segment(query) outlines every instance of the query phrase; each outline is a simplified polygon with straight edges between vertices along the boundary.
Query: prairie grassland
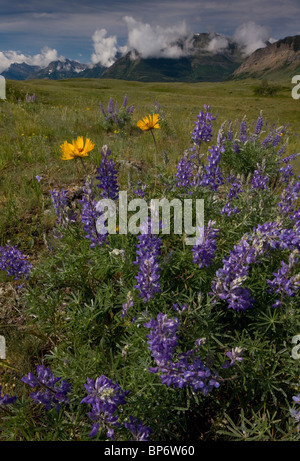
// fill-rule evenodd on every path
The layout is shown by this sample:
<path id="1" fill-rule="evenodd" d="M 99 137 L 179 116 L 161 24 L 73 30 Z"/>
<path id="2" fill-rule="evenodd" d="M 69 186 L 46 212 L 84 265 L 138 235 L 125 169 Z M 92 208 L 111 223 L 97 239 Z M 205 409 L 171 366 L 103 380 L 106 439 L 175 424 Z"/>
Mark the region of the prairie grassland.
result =
<path id="1" fill-rule="evenodd" d="M 143 165 L 146 171 L 153 166 L 153 146 L 151 136 L 144 135 L 133 123 L 141 117 L 155 110 L 154 103 L 158 102 L 165 113 L 167 123 L 165 129 L 156 134 L 159 152 L 165 150 L 171 160 L 167 168 L 174 169 L 176 163 L 191 141 L 190 135 L 199 112 L 204 104 L 209 104 L 213 113 L 217 115 L 217 125 L 228 119 L 239 123 L 245 114 L 249 125 L 255 123 L 262 109 L 265 120 L 278 126 L 289 124 L 290 137 L 288 153 L 300 152 L 300 118 L 299 101 L 291 99 L 291 87 L 287 83 L 276 97 L 255 97 L 253 89 L 257 82 L 252 80 L 218 83 L 187 84 L 183 83 L 143 83 L 112 80 L 91 80 L 80 79 L 60 81 L 40 80 L 24 82 L 7 81 L 7 101 L 0 101 L 0 129 L 1 139 L 0 162 L 0 234 L 2 243 L 13 236 L 15 242 L 25 247 L 33 247 L 36 239 L 40 234 L 38 217 L 41 201 L 41 194 L 58 185 L 67 186 L 78 183 L 82 175 L 81 169 L 60 160 L 60 144 L 65 140 L 70 141 L 78 136 L 90 137 L 97 148 L 87 160 L 87 168 L 92 170 L 99 160 L 99 151 L 103 144 L 109 145 L 115 160 L 128 160 Z M 106 107 L 111 96 L 120 106 L 126 93 L 128 97 L 128 104 L 135 104 L 135 109 L 132 125 L 126 132 L 108 133 L 101 128 L 99 121 L 100 116 L 99 101 Z M 38 103 L 25 103 L 25 93 L 36 94 Z M 43 176 L 43 190 L 37 186 L 35 178 L 37 174 Z M 121 180 L 126 181 L 126 167 L 121 172 Z"/>

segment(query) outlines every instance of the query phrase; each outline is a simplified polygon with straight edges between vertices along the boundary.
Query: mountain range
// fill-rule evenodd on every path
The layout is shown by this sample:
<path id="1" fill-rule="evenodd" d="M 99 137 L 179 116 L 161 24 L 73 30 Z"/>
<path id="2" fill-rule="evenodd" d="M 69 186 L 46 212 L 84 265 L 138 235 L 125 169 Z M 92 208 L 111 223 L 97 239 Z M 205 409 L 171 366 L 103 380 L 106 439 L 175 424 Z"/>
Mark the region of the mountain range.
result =
<path id="1" fill-rule="evenodd" d="M 146 82 L 157 81 L 210 82 L 251 77 L 264 78 L 282 77 L 300 74 L 300 35 L 285 38 L 272 43 L 267 42 L 265 47 L 256 50 L 246 58 L 240 45 L 230 39 L 218 34 L 213 35 L 203 33 L 193 35 L 192 47 L 184 56 L 176 58 L 157 57 L 143 58 L 135 49 L 122 56 L 118 55 L 114 64 L 107 68 L 98 63 L 92 66 L 68 59 L 53 61 L 46 67 L 32 66 L 25 63 L 13 63 L 2 75 L 7 79 L 19 80 L 38 79 L 50 79 L 54 80 L 76 78 L 107 78 Z M 212 42 L 219 46 L 212 47 Z"/>

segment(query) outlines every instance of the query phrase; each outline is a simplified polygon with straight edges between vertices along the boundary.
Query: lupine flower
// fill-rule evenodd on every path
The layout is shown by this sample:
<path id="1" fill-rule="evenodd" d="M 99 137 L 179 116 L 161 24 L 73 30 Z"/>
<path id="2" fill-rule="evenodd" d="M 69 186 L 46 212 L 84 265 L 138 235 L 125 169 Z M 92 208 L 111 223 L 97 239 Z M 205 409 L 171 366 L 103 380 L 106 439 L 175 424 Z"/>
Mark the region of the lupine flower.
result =
<path id="1" fill-rule="evenodd" d="M 102 158 L 100 166 L 97 169 L 98 175 L 96 178 L 101 182 L 97 186 L 101 191 L 101 198 L 108 198 L 114 200 L 118 199 L 119 187 L 117 181 L 117 172 L 114 161 L 110 158 L 111 152 L 106 144 L 101 148 L 101 154 Z"/>
<path id="2" fill-rule="evenodd" d="M 294 219 L 295 214 L 297 210 L 295 209 L 297 202 L 300 190 L 300 180 L 295 183 L 289 182 L 285 189 L 282 191 L 280 199 L 281 199 L 279 203 L 278 204 L 280 211 L 280 212 L 283 216 L 288 217 L 291 219 Z"/>
<path id="3" fill-rule="evenodd" d="M 145 303 L 155 296 L 155 294 L 160 292 L 160 268 L 158 262 L 158 258 L 160 253 L 161 239 L 154 234 L 149 233 L 151 224 L 149 220 L 141 225 L 141 233 L 138 237 L 139 241 L 137 245 L 137 259 L 133 263 L 139 265 L 139 271 L 137 276 L 135 277 L 138 283 L 134 286 L 140 293 L 139 295 Z"/>
<path id="4" fill-rule="evenodd" d="M 51 198 L 53 205 L 57 218 L 56 223 L 61 226 L 66 226 L 70 222 L 75 222 L 76 218 L 75 213 L 71 210 L 69 206 L 68 191 L 62 188 L 60 191 L 54 189 L 50 192 Z"/>
<path id="5" fill-rule="evenodd" d="M 227 134 L 227 139 L 228 141 L 232 141 L 233 139 L 233 132 L 232 127 L 232 123 L 230 120 L 228 129 Z"/>
<path id="6" fill-rule="evenodd" d="M 272 146 L 273 147 L 277 147 L 280 141 L 282 136 L 283 136 L 283 133 L 281 129 L 278 131 L 276 131 L 276 133 L 273 139 Z"/>
<path id="7" fill-rule="evenodd" d="M 227 180 L 230 185 L 231 186 L 228 195 L 227 193 L 228 198 L 228 202 L 224 206 L 220 212 L 222 214 L 226 214 L 230 217 L 233 214 L 237 214 L 240 210 L 235 206 L 233 209 L 232 205 L 232 201 L 236 198 L 237 198 L 239 194 L 241 191 L 241 182 L 238 178 L 233 175 L 232 175 L 227 178 Z"/>
<path id="8" fill-rule="evenodd" d="M 290 412 L 291 416 L 295 419 L 297 423 L 300 423 L 300 407 L 296 408 L 298 409 L 294 409 L 290 408 Z M 298 404 L 300 404 L 300 394 L 296 395 L 298 396 L 293 396 L 293 401 Z"/>
<path id="9" fill-rule="evenodd" d="M 22 381 L 28 385 L 33 388 L 37 387 L 40 389 L 29 396 L 36 402 L 45 405 L 46 411 L 50 410 L 54 405 L 56 412 L 58 412 L 62 403 L 68 403 L 68 399 L 67 394 L 71 393 L 71 384 L 64 380 L 59 377 L 55 377 L 51 372 L 50 368 L 47 368 L 42 365 L 37 367 L 37 376 L 33 375 L 31 372 L 27 375 L 21 378 Z M 59 380 L 60 382 L 58 386 Z"/>
<path id="10" fill-rule="evenodd" d="M 61 145 L 60 146 L 61 149 L 63 154 L 62 159 L 63 160 L 70 160 L 76 158 L 82 158 L 88 156 L 88 153 L 94 148 L 95 144 L 88 138 L 87 138 L 84 146 L 84 141 L 82 136 L 78 136 L 76 140 L 73 140 L 71 144 L 66 141 Z"/>
<path id="11" fill-rule="evenodd" d="M 133 300 L 131 292 L 128 292 L 127 296 L 127 300 L 126 302 L 122 304 L 122 310 L 121 317 L 125 317 L 128 311 L 128 309 L 134 306 L 134 300 Z"/>
<path id="12" fill-rule="evenodd" d="M 257 169 L 254 172 L 251 182 L 252 189 L 255 189 L 264 190 L 268 188 L 269 176 L 264 174 L 265 167 L 264 166 L 257 165 Z"/>
<path id="13" fill-rule="evenodd" d="M 254 139 L 258 137 L 260 135 L 263 125 L 263 114 L 261 110 L 260 115 L 257 120 L 256 127 L 254 133 L 255 138 Z"/>
<path id="14" fill-rule="evenodd" d="M 280 172 L 281 178 L 281 182 L 283 182 L 288 183 L 291 177 L 292 176 L 294 175 L 293 170 L 293 169 L 292 165 L 288 164 L 278 169 L 279 174 Z"/>
<path id="15" fill-rule="evenodd" d="M 206 268 L 210 266 L 215 256 L 216 248 L 217 248 L 216 244 L 216 240 L 218 236 L 219 230 L 213 227 L 217 222 L 209 220 L 207 226 L 204 230 L 204 235 L 203 240 L 200 244 L 200 242 L 193 246 L 192 250 L 193 256 L 193 262 L 198 265 L 199 268 Z"/>
<path id="16" fill-rule="evenodd" d="M 200 112 L 195 123 L 195 127 L 192 133 L 192 139 L 195 145 L 199 146 L 203 142 L 209 143 L 212 137 L 212 121 L 216 119 L 210 111 L 210 105 L 204 105 L 204 111 L 200 111 Z"/>
<path id="17" fill-rule="evenodd" d="M 232 145 L 234 153 L 237 154 L 240 152 L 240 148 L 238 142 L 235 140 Z"/>
<path id="18" fill-rule="evenodd" d="M 216 278 L 213 282 L 212 287 L 212 293 L 220 299 L 228 302 L 228 307 L 238 311 L 243 311 L 252 307 L 254 302 L 249 289 L 242 286 L 246 279 L 251 265 L 257 262 L 258 257 L 262 255 L 271 249 L 277 249 L 277 248 L 294 250 L 295 248 L 299 250 L 300 246 L 300 235 L 297 230 L 289 229 L 283 229 L 279 222 L 268 222 L 253 229 L 253 234 L 243 237 L 230 253 L 229 257 L 223 259 L 223 268 L 216 271 Z"/>
<path id="19" fill-rule="evenodd" d="M 229 361 L 225 361 L 225 363 L 223 366 L 223 368 L 227 368 L 234 365 L 236 362 L 240 362 L 243 361 L 242 355 L 243 353 L 243 349 L 240 347 L 234 347 L 236 348 L 232 348 L 232 350 L 226 352 L 226 356 L 230 359 L 230 363 Z"/>
<path id="20" fill-rule="evenodd" d="M 6 243 L 4 247 L 0 247 L 0 270 L 7 272 L 7 276 L 13 276 L 16 281 L 21 277 L 28 278 L 32 265 L 33 264 L 29 263 L 27 257 L 15 246 L 11 246 Z"/>
<path id="21" fill-rule="evenodd" d="M 224 182 L 221 170 L 220 171 L 219 165 L 221 158 L 221 154 L 226 150 L 222 144 L 218 144 L 217 146 L 213 146 L 207 150 L 212 154 L 207 156 L 208 165 L 205 165 L 200 184 L 206 187 L 210 187 L 212 191 L 217 191 L 220 185 L 222 185 Z"/>
<path id="22" fill-rule="evenodd" d="M 269 133 L 264 139 L 261 143 L 261 147 L 263 148 L 267 148 L 268 144 L 272 143 L 273 137 L 271 133 Z"/>
<path id="23" fill-rule="evenodd" d="M 125 428 L 129 430 L 133 436 L 132 442 L 133 441 L 148 441 L 149 439 L 150 434 L 153 432 L 151 428 L 144 426 L 142 422 L 130 415 L 129 418 L 130 418 L 130 422 L 124 422 L 124 424 Z"/>
<path id="24" fill-rule="evenodd" d="M 196 341 L 196 348 L 185 353 L 180 354 L 176 362 L 173 361 L 175 349 L 178 344 L 177 329 L 178 331 L 179 322 L 178 318 L 170 319 L 164 314 L 160 312 L 157 316 L 157 320 L 152 319 L 144 325 L 152 331 L 147 335 L 149 348 L 156 363 L 156 367 L 150 367 L 149 371 L 153 373 L 160 373 L 160 379 L 164 385 L 182 388 L 189 386 L 196 392 L 200 391 L 205 395 L 213 389 L 219 387 L 216 377 L 203 363 L 197 353 L 200 346 L 203 342 L 200 340 Z"/>
<path id="25" fill-rule="evenodd" d="M 272 292 L 277 293 L 282 295 L 281 300 L 284 294 L 290 297 L 296 296 L 295 295 L 300 286 L 300 274 L 290 276 L 292 269 L 296 266 L 299 261 L 299 251 L 296 249 L 290 254 L 289 259 L 289 264 L 287 264 L 283 261 L 281 261 L 281 267 L 277 272 L 273 273 L 274 277 L 273 280 L 267 280 Z M 282 303 L 277 299 L 273 307 L 277 307 Z"/>
<path id="26" fill-rule="evenodd" d="M 186 151 L 185 151 L 177 166 L 177 171 L 175 175 L 176 181 L 176 187 L 181 188 L 187 188 L 191 186 L 193 184 L 194 172 L 195 165 L 193 161 L 193 155 L 191 155 Z"/>
<path id="27" fill-rule="evenodd" d="M 241 141 L 244 145 L 248 138 L 247 131 L 247 127 L 246 118 L 244 117 L 241 122 L 240 125 L 240 143 Z"/>
<path id="28" fill-rule="evenodd" d="M 142 120 L 137 121 L 137 125 L 141 130 L 146 131 L 152 130 L 155 129 L 160 129 L 159 120 L 159 114 L 152 114 L 154 115 L 149 114 L 149 115 L 142 118 Z"/>
<path id="29" fill-rule="evenodd" d="M 133 193 L 142 198 L 146 197 L 145 196 L 145 191 L 147 187 L 147 184 L 143 184 L 139 186 L 141 187 L 139 188 L 138 188 L 134 191 L 133 192 Z"/>
<path id="30" fill-rule="evenodd" d="M 103 375 L 99 376 L 95 381 L 87 377 L 87 384 L 84 385 L 88 394 L 80 403 L 86 403 L 93 406 L 89 415 L 94 422 L 90 436 L 95 436 L 101 427 L 106 428 L 108 437 L 114 439 L 114 427 L 119 427 L 118 418 L 115 413 L 119 406 L 126 403 L 125 397 L 129 394 L 129 391 L 123 391 L 117 383 L 113 383 L 112 380 Z"/>
<path id="31" fill-rule="evenodd" d="M 92 185 L 87 179 L 82 198 L 78 201 L 82 206 L 80 214 L 81 219 L 84 226 L 84 230 L 86 233 L 85 237 L 91 241 L 90 247 L 94 249 L 97 245 L 101 246 L 106 240 L 106 234 L 100 234 L 97 229 L 97 221 L 100 215 L 96 208 L 97 202 L 94 197 L 94 194 L 92 189 Z"/>
<path id="32" fill-rule="evenodd" d="M 166 364 L 171 359 L 178 344 L 177 330 L 178 330 L 179 321 L 177 318 L 169 319 L 166 314 L 160 313 L 157 316 L 157 320 L 152 319 L 148 322 L 143 325 L 151 330 L 148 336 L 147 334 L 149 348 L 158 366 L 162 366 Z"/>
<path id="33" fill-rule="evenodd" d="M 2 395 L 2 386 L 0 386 L 0 409 L 1 407 L 2 406 L 12 404 L 17 400 L 17 398 L 16 396 L 12 396 L 10 397 L 9 395 L 5 394 Z"/>
<path id="34" fill-rule="evenodd" d="M 178 303 L 174 303 L 172 306 L 174 310 L 178 312 L 180 314 L 181 314 L 185 311 L 187 311 L 189 307 L 188 304 L 179 305 Z"/>

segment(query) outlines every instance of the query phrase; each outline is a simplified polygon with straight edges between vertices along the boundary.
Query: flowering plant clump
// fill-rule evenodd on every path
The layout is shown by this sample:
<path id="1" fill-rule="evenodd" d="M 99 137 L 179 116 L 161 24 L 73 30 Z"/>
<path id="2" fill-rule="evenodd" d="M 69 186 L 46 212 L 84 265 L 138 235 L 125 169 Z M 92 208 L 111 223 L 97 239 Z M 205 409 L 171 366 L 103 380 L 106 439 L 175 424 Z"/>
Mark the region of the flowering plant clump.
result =
<path id="1" fill-rule="evenodd" d="M 101 101 L 99 103 L 101 114 L 100 122 L 102 127 L 107 131 L 112 130 L 116 128 L 121 129 L 125 126 L 130 123 L 133 113 L 135 108 L 134 105 L 128 106 L 128 99 L 126 94 L 123 101 L 123 103 L 119 109 L 117 102 L 115 102 L 113 98 L 110 98 L 108 104 L 106 111 Z"/>
<path id="2" fill-rule="evenodd" d="M 35 168 L 30 184 L 47 194 L 56 214 L 56 224 L 45 219 L 48 210 L 35 220 L 36 228 L 25 242 L 34 247 L 36 235 L 42 229 L 44 241 L 54 227 L 60 231 L 60 237 L 40 252 L 33 267 L 16 246 L 5 245 L 0 248 L 0 269 L 16 279 L 24 278 L 23 290 L 14 291 L 10 280 L 0 283 L 0 325 L 6 338 L 8 362 L 3 370 L 6 394 L 0 393 L 1 440 L 161 441 L 186 440 L 191 448 L 196 440 L 299 440 L 299 365 L 295 359 L 299 350 L 300 312 L 299 308 L 300 218 L 299 205 L 300 179 L 295 170 L 297 155 L 288 152 L 287 125 L 268 124 L 261 110 L 251 125 L 248 113 L 238 121 L 226 121 L 217 126 L 216 111 L 205 105 L 188 131 L 177 138 L 171 124 L 161 123 L 163 115 L 157 102 L 154 113 L 140 119 L 127 140 L 109 133 L 99 150 L 99 163 L 87 172 L 84 159 L 96 146 L 87 138 L 61 144 L 62 160 L 80 158 L 79 169 L 71 161 L 69 176 L 79 174 L 78 187 L 61 186 L 46 192 L 49 176 L 38 164 Z M 123 127 L 133 114 L 126 97 L 120 110 L 111 97 L 107 111 L 100 105 L 102 120 L 107 129 Z M 183 154 L 176 165 L 169 143 L 167 156 L 158 151 L 166 140 Z M 204 215 L 198 220 L 198 207 L 188 215 L 184 206 L 200 199 L 204 205 Z M 156 147 L 143 155 L 147 141 L 142 132 L 150 132 Z M 44 363 L 28 374 L 28 363 Z M 186 123 L 178 112 L 178 131 Z M 124 213 L 124 195 L 131 202 Z M 157 129 L 160 133 L 158 147 L 154 136 Z M 13 363 L 18 354 L 25 358 Z M 24 234 L 16 234 L 17 243 Z"/>
<path id="3" fill-rule="evenodd" d="M 22 378 L 22 381 L 28 385 L 33 388 L 38 388 L 37 391 L 30 394 L 31 397 L 35 402 L 43 404 L 45 406 L 45 410 L 50 410 L 54 406 L 56 412 L 58 412 L 62 403 L 68 403 L 68 395 L 71 391 L 71 384 L 64 380 L 59 377 L 55 377 L 52 373 L 49 367 L 47 368 L 42 365 L 37 367 L 37 376 L 30 372 Z"/>
<path id="4" fill-rule="evenodd" d="M 8 276 L 13 276 L 15 280 L 22 278 L 28 278 L 32 265 L 28 260 L 27 256 L 26 256 L 15 246 L 11 246 L 8 244 L 6 244 L 2 247 L 0 247 L 0 270 L 6 272 Z"/>
<path id="5" fill-rule="evenodd" d="M 92 406 L 89 416 L 94 421 L 90 435 L 91 436 L 95 436 L 98 432 L 100 428 L 104 427 L 107 431 L 107 437 L 114 439 L 114 427 L 119 427 L 118 418 L 115 413 L 119 406 L 126 403 L 125 398 L 129 392 L 127 391 L 123 391 L 118 384 L 113 382 L 105 376 L 103 374 L 95 380 L 87 378 L 87 384 L 84 384 L 88 395 L 80 402 L 83 403 L 91 404 Z"/>

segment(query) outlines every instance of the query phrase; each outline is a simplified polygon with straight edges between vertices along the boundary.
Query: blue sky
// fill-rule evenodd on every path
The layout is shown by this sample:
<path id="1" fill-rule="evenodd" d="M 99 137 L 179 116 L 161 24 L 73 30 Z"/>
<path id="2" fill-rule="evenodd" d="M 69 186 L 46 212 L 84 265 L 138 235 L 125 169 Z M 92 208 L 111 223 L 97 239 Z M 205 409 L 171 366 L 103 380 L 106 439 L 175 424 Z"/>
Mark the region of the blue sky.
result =
<path id="1" fill-rule="evenodd" d="M 0 68 L 17 57 L 27 56 L 30 63 L 30 57 L 36 56 L 33 62 L 45 62 L 53 57 L 63 56 L 83 62 L 95 62 L 99 53 L 105 53 L 105 47 L 110 48 L 107 59 L 108 64 L 114 50 L 127 44 L 131 46 L 140 43 L 143 49 L 143 36 L 146 40 L 157 37 L 167 42 L 171 38 L 176 38 L 176 34 L 208 32 L 217 32 L 232 37 L 239 28 L 241 37 L 244 32 L 241 25 L 252 24 L 246 31 L 248 38 L 261 40 L 268 36 L 277 39 L 290 35 L 300 34 L 300 0 L 233 0 L 229 1 L 215 0 L 206 1 L 198 0 L 154 0 L 150 1 L 132 0 L 32 0 L 22 1 L 0 0 Z M 163 31 L 167 31 L 165 36 Z"/>

